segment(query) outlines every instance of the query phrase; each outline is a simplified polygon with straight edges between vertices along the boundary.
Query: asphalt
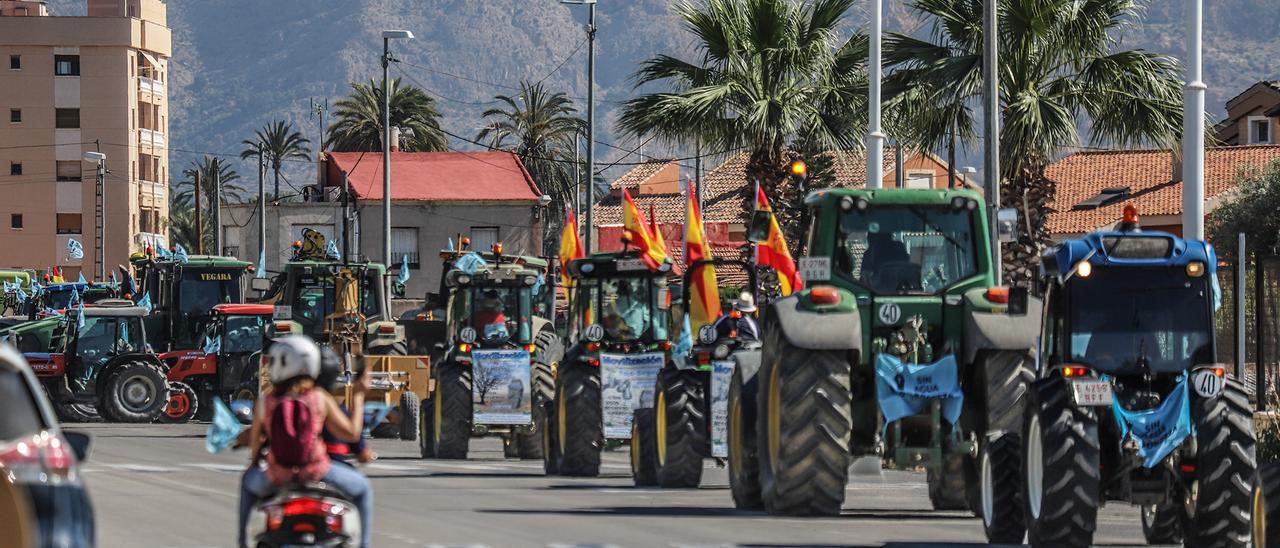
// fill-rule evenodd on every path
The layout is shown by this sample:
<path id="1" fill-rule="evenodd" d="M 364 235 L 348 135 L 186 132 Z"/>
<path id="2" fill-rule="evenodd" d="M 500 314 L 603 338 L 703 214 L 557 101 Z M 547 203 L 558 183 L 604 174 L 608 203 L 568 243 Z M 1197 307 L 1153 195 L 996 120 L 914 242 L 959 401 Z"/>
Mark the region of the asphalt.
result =
<path id="1" fill-rule="evenodd" d="M 632 487 L 626 447 L 606 453 L 601 478 L 577 479 L 543 476 L 540 461 L 503 460 L 497 440 L 473 440 L 469 461 L 439 461 L 418 459 L 416 442 L 374 440 L 379 459 L 365 468 L 375 487 L 374 546 L 383 547 L 463 546 L 468 547 L 557 547 L 580 546 L 636 547 L 817 546 L 972 546 L 985 544 L 980 521 L 963 512 L 931 512 L 923 473 L 891 471 L 852 476 L 842 516 L 830 518 L 781 518 L 733 509 L 725 473 L 710 460 L 700 489 L 668 490 Z M 83 470 L 95 508 L 100 547 L 191 547 L 233 546 L 239 475 L 247 461 L 245 452 L 211 455 L 204 449 L 204 424 L 129 426 L 87 423 L 65 427 L 93 435 L 93 448 Z M 1099 545 L 1144 545 L 1137 508 L 1112 503 L 1101 511 L 1097 541 Z"/>

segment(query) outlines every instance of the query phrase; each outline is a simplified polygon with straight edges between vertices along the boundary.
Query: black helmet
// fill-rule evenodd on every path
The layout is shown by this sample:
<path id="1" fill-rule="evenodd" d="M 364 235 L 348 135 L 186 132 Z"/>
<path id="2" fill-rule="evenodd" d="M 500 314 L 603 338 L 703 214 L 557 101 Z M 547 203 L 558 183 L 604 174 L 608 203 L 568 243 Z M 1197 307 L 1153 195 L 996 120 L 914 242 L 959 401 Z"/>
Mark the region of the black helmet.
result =
<path id="1" fill-rule="evenodd" d="M 324 389 L 332 392 L 341 388 L 344 383 L 342 378 L 343 368 L 343 360 L 332 348 L 326 345 L 321 345 L 320 368 L 320 372 L 316 379 L 317 385 Z"/>

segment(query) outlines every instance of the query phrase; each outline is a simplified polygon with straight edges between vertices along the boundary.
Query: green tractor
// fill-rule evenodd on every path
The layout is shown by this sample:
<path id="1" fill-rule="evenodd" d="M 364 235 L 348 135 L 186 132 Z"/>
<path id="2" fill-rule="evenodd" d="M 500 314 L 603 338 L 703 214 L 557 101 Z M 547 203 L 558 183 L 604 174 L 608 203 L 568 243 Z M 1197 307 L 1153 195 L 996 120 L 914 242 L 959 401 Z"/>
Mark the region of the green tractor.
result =
<path id="1" fill-rule="evenodd" d="M 244 302 L 242 279 L 250 264 L 230 257 L 194 255 L 182 261 L 171 256 L 161 257 L 138 253 L 131 257 L 137 294 L 131 296 L 136 302 L 146 295 L 151 305 L 151 310 L 146 319 L 149 343 L 159 352 L 193 349 L 203 346 L 204 326 L 210 320 L 214 306 L 221 304 L 238 304 Z"/>
<path id="2" fill-rule="evenodd" d="M 1037 329 L 1036 322 L 1010 312 L 1009 288 L 994 287 L 987 216 L 980 194 L 966 190 L 869 190 L 835 189 L 814 192 L 805 200 L 813 215 L 807 255 L 799 260 L 799 270 L 809 286 L 764 308 L 762 323 L 763 355 L 758 372 L 736 371 L 729 422 L 740 430 L 730 433 L 730 479 L 738 507 L 762 507 L 776 515 L 835 515 L 841 511 L 851 457 L 877 457 L 893 468 L 926 467 L 929 496 L 934 509 L 971 509 L 983 515 L 987 537 L 994 542 L 1018 542 L 1024 534 L 1020 507 L 1019 434 Z M 1038 306 L 1023 299 L 1019 306 Z"/>
<path id="3" fill-rule="evenodd" d="M 573 287 L 570 294 L 568 335 L 569 347 L 556 373 L 554 397 L 546 412 L 553 419 L 543 433 L 543 459 L 546 473 L 570 476 L 597 476 L 606 441 L 630 439 L 634 410 L 653 407 L 655 401 L 654 380 L 662 368 L 671 362 L 673 345 L 669 338 L 670 316 L 670 292 L 667 285 L 672 263 L 666 261 L 654 272 L 633 252 L 623 251 L 619 253 L 597 253 L 571 262 L 568 268 Z"/>
<path id="4" fill-rule="evenodd" d="M 446 262 L 438 299 L 446 309 L 444 340 L 435 349 L 443 358 L 434 369 L 435 390 L 422 404 L 419 438 L 422 458 L 466 459 L 471 437 L 502 436 L 505 456 L 512 458 L 542 459 L 541 437 L 547 421 L 545 407 L 552 399 L 554 372 L 563 354 L 563 346 L 541 304 L 555 289 L 545 283 L 546 261 L 540 258 L 502 255 L 496 245 L 494 254 L 449 251 L 441 253 Z"/>
<path id="5" fill-rule="evenodd" d="M 379 263 L 343 263 L 339 261 L 313 260 L 291 261 L 283 266 L 283 270 L 270 284 L 270 289 L 261 302 L 275 305 L 277 318 L 292 323 L 291 331 L 302 333 L 323 344 L 330 341 L 326 319 L 334 313 L 337 305 L 335 296 L 339 274 L 349 270 L 359 282 L 359 295 L 358 311 L 363 317 L 362 348 L 365 354 L 401 356 L 407 354 L 403 327 L 396 324 L 390 310 L 390 300 L 384 288 L 386 267 Z"/>

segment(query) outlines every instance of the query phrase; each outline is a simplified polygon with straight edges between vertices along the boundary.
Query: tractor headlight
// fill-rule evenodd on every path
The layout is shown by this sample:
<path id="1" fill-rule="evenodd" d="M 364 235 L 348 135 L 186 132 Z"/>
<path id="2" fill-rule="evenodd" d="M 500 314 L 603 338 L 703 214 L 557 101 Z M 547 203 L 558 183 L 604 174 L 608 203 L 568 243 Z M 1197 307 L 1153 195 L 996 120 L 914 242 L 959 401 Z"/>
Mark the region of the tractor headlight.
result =
<path id="1" fill-rule="evenodd" d="M 590 263 L 585 263 L 587 264 L 582 264 L 580 268 L 579 267 L 580 272 L 586 274 L 590 273 L 594 271 L 594 264 Z"/>
<path id="2" fill-rule="evenodd" d="M 536 284 L 537 278 L 533 276 L 524 276 L 523 281 L 524 285 L 531 287 Z"/>
<path id="3" fill-rule="evenodd" d="M 1091 275 L 1092 271 L 1092 266 L 1088 260 L 1084 260 L 1077 264 L 1076 269 L 1076 274 L 1081 278 L 1087 278 Z"/>
<path id="4" fill-rule="evenodd" d="M 713 352 L 713 354 L 716 359 L 724 359 L 728 357 L 730 353 L 730 349 L 728 345 L 722 344 L 716 346 Z"/>
<path id="5" fill-rule="evenodd" d="M 1187 274 L 1189 277 L 1196 278 L 1203 276 L 1205 273 L 1205 263 L 1198 261 L 1192 261 L 1187 264 L 1186 269 Z"/>
<path id="6" fill-rule="evenodd" d="M 854 207 L 854 198 L 846 196 L 842 198 L 840 202 L 840 206 L 841 210 L 846 211 L 851 211 Z"/>
<path id="7" fill-rule="evenodd" d="M 958 196 L 953 198 L 950 202 L 951 208 L 954 210 L 963 210 L 966 206 L 966 199 Z"/>
<path id="8" fill-rule="evenodd" d="M 459 334 L 459 338 L 462 342 L 467 343 L 472 343 L 476 340 L 477 334 L 476 330 L 471 327 L 466 327 L 461 330 Z"/>
<path id="9" fill-rule="evenodd" d="M 462 274 L 457 276 L 455 280 L 458 285 L 467 285 L 471 283 L 472 279 L 470 275 Z"/>

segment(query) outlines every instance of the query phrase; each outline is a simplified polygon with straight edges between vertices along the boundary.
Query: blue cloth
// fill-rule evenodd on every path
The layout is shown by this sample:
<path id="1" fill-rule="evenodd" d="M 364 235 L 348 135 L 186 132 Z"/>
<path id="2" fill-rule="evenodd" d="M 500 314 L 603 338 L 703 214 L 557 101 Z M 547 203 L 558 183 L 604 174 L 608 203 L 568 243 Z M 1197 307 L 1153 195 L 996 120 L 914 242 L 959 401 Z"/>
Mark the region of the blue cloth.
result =
<path id="1" fill-rule="evenodd" d="M 694 345 L 690 316 L 686 313 L 683 318 L 680 332 L 677 339 L 676 344 L 672 351 L 672 357 L 682 366 L 684 366 Z"/>
<path id="2" fill-rule="evenodd" d="M 1128 411 L 1121 406 L 1119 398 L 1113 398 L 1113 411 L 1121 431 L 1121 440 L 1131 434 L 1138 444 L 1138 453 L 1144 460 L 1144 466 L 1149 469 L 1157 466 L 1193 432 L 1190 414 L 1190 404 L 1187 386 L 1189 382 L 1184 378 L 1157 409 L 1141 411 Z"/>
<path id="3" fill-rule="evenodd" d="M 206 336 L 205 338 L 205 342 L 203 346 L 203 352 L 210 354 L 216 354 L 220 349 L 221 338 L 210 338 Z"/>
<path id="4" fill-rule="evenodd" d="M 368 548 L 370 544 L 373 503 L 373 490 L 369 480 L 353 467 L 333 463 L 322 481 L 350 497 L 360 513 L 361 527 L 361 547 Z M 264 466 L 251 467 L 243 474 L 241 483 L 239 505 L 238 546 L 246 548 L 245 526 L 257 500 L 272 492 L 275 488 L 267 478 Z"/>
<path id="5" fill-rule="evenodd" d="M 1222 293 L 1219 280 L 1216 274 L 1211 276 L 1211 287 L 1213 296 L 1214 310 L 1215 312 L 1221 309 L 1222 303 Z"/>
<path id="6" fill-rule="evenodd" d="M 207 451 L 214 454 L 219 453 L 231 447 L 239 435 L 248 426 L 242 425 L 234 414 L 220 398 L 213 398 L 214 413 L 206 435 L 205 446 Z"/>
<path id="7" fill-rule="evenodd" d="M 332 260 L 336 261 L 341 260 L 341 255 L 336 245 L 336 241 L 330 240 L 326 244 L 325 253 L 326 259 Z"/>
<path id="8" fill-rule="evenodd" d="M 84 250 L 82 244 L 78 241 L 72 238 L 68 238 L 67 245 L 68 257 L 71 259 L 84 259 Z"/>
<path id="9" fill-rule="evenodd" d="M 88 284 L 85 278 L 82 273 L 80 273 L 78 283 L 84 285 Z"/>
<path id="10" fill-rule="evenodd" d="M 172 253 L 166 248 L 162 245 L 157 245 L 156 247 L 157 255 L 162 259 L 167 259 L 172 258 Z"/>
<path id="11" fill-rule="evenodd" d="M 468 253 L 461 256 L 454 264 L 454 268 L 468 274 L 475 274 L 475 272 L 486 264 L 485 260 L 476 253 Z"/>
<path id="12" fill-rule="evenodd" d="M 84 330 L 85 328 L 84 310 L 83 301 L 79 300 L 77 307 L 78 312 L 77 315 L 77 326 L 78 330 Z"/>
<path id="13" fill-rule="evenodd" d="M 402 259 L 399 270 L 398 278 L 398 282 L 402 284 L 407 283 L 410 278 L 410 274 L 407 259 L 407 253 L 406 255 L 402 255 Z"/>
<path id="14" fill-rule="evenodd" d="M 260 254 L 256 273 L 255 274 L 255 278 L 266 278 L 265 259 L 265 249 L 260 250 Z"/>
<path id="15" fill-rule="evenodd" d="M 174 255 L 175 260 L 180 263 L 184 263 L 188 262 L 188 254 L 184 247 L 180 244 L 176 244 Z"/>
<path id="16" fill-rule="evenodd" d="M 141 299 L 137 300 L 137 305 L 142 308 L 145 309 L 148 314 L 152 312 L 153 308 L 150 298 L 149 293 L 144 293 Z"/>
<path id="17" fill-rule="evenodd" d="M 447 239 L 448 241 L 448 246 L 447 250 L 451 252 L 456 251 L 454 242 L 451 237 Z"/>
<path id="18" fill-rule="evenodd" d="M 960 387 L 957 362 L 954 355 L 948 355 L 931 364 L 917 364 L 907 363 L 889 354 L 882 353 L 877 355 L 875 365 L 877 392 L 880 407 L 885 417 L 886 425 L 903 418 L 921 413 L 932 400 L 941 400 L 943 417 L 953 425 L 957 422 L 962 411 L 963 397 Z"/>
<path id="19" fill-rule="evenodd" d="M 113 287 L 119 286 L 118 285 L 118 280 L 116 276 L 115 271 L 111 271 L 111 283 Z"/>
<path id="20" fill-rule="evenodd" d="M 541 293 L 541 289 L 545 286 L 545 277 L 541 272 L 537 278 L 531 290 L 533 295 L 538 295 Z"/>

